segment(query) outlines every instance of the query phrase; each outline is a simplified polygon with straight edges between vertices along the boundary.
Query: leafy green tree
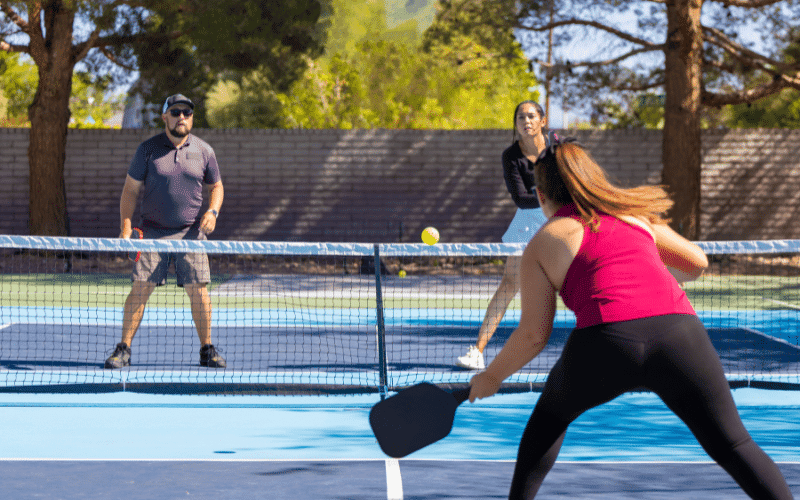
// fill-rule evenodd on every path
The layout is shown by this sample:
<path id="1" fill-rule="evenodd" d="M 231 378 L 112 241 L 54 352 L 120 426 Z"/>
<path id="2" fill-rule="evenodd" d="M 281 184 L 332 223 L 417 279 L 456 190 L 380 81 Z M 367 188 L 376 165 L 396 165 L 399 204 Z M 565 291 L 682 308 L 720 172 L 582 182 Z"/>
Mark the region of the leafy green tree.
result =
<path id="1" fill-rule="evenodd" d="M 73 74 L 78 63 L 84 64 L 90 74 L 109 73 L 121 82 L 134 70 L 139 70 L 147 83 L 146 95 L 156 101 L 175 91 L 182 91 L 202 105 L 211 82 L 223 73 L 234 75 L 261 67 L 274 79 L 277 86 L 285 88 L 304 71 L 304 54 L 318 55 L 323 44 L 317 26 L 321 11 L 321 0 L 284 0 L 269 2 L 250 0 L 183 0 L 172 2 L 157 0 L 0 0 L 0 50 L 28 54 L 37 67 L 38 81 L 35 94 L 27 111 L 31 128 L 28 154 L 30 166 L 30 211 L 29 230 L 31 234 L 64 235 L 69 233 L 64 184 L 64 166 L 67 128 L 71 119 L 70 100 L 73 96 Z M 202 125 L 205 116 L 200 113 L 197 124 Z"/>
<path id="2" fill-rule="evenodd" d="M 452 65 L 433 55 L 392 41 L 360 42 L 357 52 L 346 56 L 333 56 L 326 69 L 314 68 L 288 93 L 281 96 L 287 127 L 341 128 L 368 127 L 429 129 L 502 128 L 510 126 L 510 111 L 518 101 L 538 97 L 530 89 L 536 82 L 523 63 L 488 70 L 483 64 Z"/>
<path id="3" fill-rule="evenodd" d="M 607 129 L 632 128 L 662 129 L 664 124 L 664 96 L 651 93 L 645 93 L 638 95 L 624 96 L 620 99 L 608 99 L 595 103 L 590 123 L 593 128 Z"/>
<path id="4" fill-rule="evenodd" d="M 290 91 L 276 94 L 281 102 L 284 127 L 325 128 L 416 128 L 425 129 L 504 128 L 510 125 L 509 114 L 517 102 L 539 96 L 532 89 L 537 83 L 510 28 L 497 32 L 488 29 L 478 37 L 462 34 L 457 37 L 441 37 L 443 20 L 436 18 L 431 26 L 420 36 L 415 23 L 407 21 L 387 29 L 385 10 L 379 2 L 367 0 L 357 3 L 338 0 L 333 3 L 334 14 L 331 18 L 327 55 L 311 65 L 305 75 L 293 85 Z"/>
<path id="5" fill-rule="evenodd" d="M 539 100 L 539 92 L 534 90 L 538 82 L 530 67 L 512 28 L 480 23 L 483 11 L 473 12 L 469 11 L 447 10 L 448 2 L 440 1 L 441 6 L 432 24 L 423 35 L 422 51 L 438 62 L 451 79 L 439 81 L 440 93 L 445 100 L 448 96 L 446 110 L 467 128 L 506 128 L 513 125 L 513 120 L 509 119 L 514 106 L 520 101 L 528 99 Z M 450 84 L 457 92 L 448 92 Z M 491 11 L 491 1 L 484 4 Z"/>
<path id="6" fill-rule="evenodd" d="M 378 39 L 386 35 L 388 29 L 386 21 L 386 11 L 384 7 L 384 0 L 333 0 L 327 21 L 328 27 L 325 48 L 325 54 L 329 57 L 339 54 L 346 54 L 356 52 L 358 43 L 371 39 Z"/>
<path id="7" fill-rule="evenodd" d="M 353 60 L 348 60 L 337 53 L 328 60 L 312 66 L 303 78 L 295 84 L 291 91 L 279 96 L 282 106 L 282 128 L 332 128 L 343 129 L 380 127 L 381 123 L 377 112 L 370 108 L 369 96 L 365 81 Z M 396 107 L 397 103 L 387 103 L 388 106 Z"/>
<path id="8" fill-rule="evenodd" d="M 754 103 L 740 104 L 732 106 L 723 113 L 724 123 L 731 128 L 786 128 L 795 129 L 800 128 L 800 92 L 790 89 L 785 89 L 778 94 Z"/>
<path id="9" fill-rule="evenodd" d="M 252 71 L 237 81 L 228 80 L 217 83 L 210 92 L 207 106 L 209 126 L 216 128 L 281 128 L 281 103 L 273 84 L 266 76 L 258 71 Z"/>
<path id="10" fill-rule="evenodd" d="M 112 118 L 114 114 L 122 110 L 124 106 L 122 97 L 111 95 L 108 91 L 111 84 L 111 79 L 109 75 L 97 76 L 84 72 L 77 72 L 73 74 L 72 93 L 70 100 L 70 127 L 77 128 L 106 128 L 105 122 Z"/>
<path id="11" fill-rule="evenodd" d="M 800 91 L 794 88 L 788 88 L 754 102 L 732 105 L 723 109 L 721 118 L 727 127 L 736 128 L 800 128 Z M 789 43 L 782 51 L 782 62 L 788 66 L 800 64 L 800 28 L 792 28 L 788 36 Z M 748 67 L 748 71 L 743 71 L 743 87 L 754 88 L 764 84 L 771 77 Z"/>
<path id="12" fill-rule="evenodd" d="M 5 118 L 12 120 L 24 116 L 33 98 L 38 79 L 34 65 L 21 63 L 19 54 L 0 52 L 0 89 L 7 100 L 5 108 Z"/>
<path id="13" fill-rule="evenodd" d="M 368 52 L 375 50 L 381 52 L 381 57 L 391 57 L 386 51 L 397 50 L 406 55 L 408 46 L 415 44 L 419 36 L 415 22 L 407 21 L 389 29 L 384 0 L 333 0 L 323 14 L 326 31 L 325 55 L 318 60 L 306 59 L 303 66 L 309 69 L 289 89 L 269 84 L 270 77 L 265 78 L 262 69 L 256 69 L 240 80 L 221 82 L 212 93 L 216 101 L 209 104 L 212 115 L 208 122 L 215 127 L 222 128 L 242 126 L 264 128 L 280 127 L 341 128 L 388 126 L 376 117 L 377 111 L 370 108 L 366 85 L 373 71 L 368 65 L 377 56 Z"/>
<path id="14" fill-rule="evenodd" d="M 774 55 L 776 41 L 786 42 L 786 36 L 800 15 L 800 1 L 790 0 L 645 0 L 638 1 L 555 0 L 442 0 L 443 16 L 465 20 L 461 30 L 469 32 L 513 27 L 533 62 L 541 67 L 547 78 L 552 77 L 554 93 L 562 95 L 570 105 L 598 102 L 627 93 L 656 92 L 665 95 L 662 158 L 662 181 L 676 202 L 670 215 L 673 227 L 689 238 L 699 238 L 701 148 L 700 133 L 708 110 L 736 104 L 751 103 L 789 88 L 800 89 L 800 64 L 784 62 Z M 585 56 L 548 60 L 546 52 L 551 33 L 556 47 L 581 40 Z M 746 29 L 759 34 L 768 48 L 759 53 L 746 39 Z M 753 86 L 741 85 L 744 71 L 755 72 L 766 77 Z"/>
<path id="15" fill-rule="evenodd" d="M 95 76 L 85 71 L 76 71 L 72 78 L 73 94 L 70 100 L 70 109 L 71 113 L 70 126 L 77 128 L 104 127 L 103 123 L 113 117 L 114 113 L 120 110 L 122 105 L 120 98 L 111 96 L 107 92 L 110 84 L 111 76 Z M 27 110 L 33 100 L 38 83 L 37 67 L 31 63 L 21 62 L 20 54 L 0 52 L 0 77 L 2 81 L 0 91 L 7 98 L 2 114 L 9 125 L 18 126 L 29 126 Z"/>

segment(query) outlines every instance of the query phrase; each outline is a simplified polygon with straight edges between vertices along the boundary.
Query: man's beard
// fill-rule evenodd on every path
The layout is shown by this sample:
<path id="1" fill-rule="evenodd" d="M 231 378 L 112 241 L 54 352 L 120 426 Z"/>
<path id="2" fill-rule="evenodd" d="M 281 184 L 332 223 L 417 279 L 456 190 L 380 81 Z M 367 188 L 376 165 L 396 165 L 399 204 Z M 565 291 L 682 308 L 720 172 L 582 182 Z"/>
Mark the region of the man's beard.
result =
<path id="1" fill-rule="evenodd" d="M 189 133 L 189 128 L 188 126 L 184 124 L 182 130 L 177 130 L 180 125 L 176 125 L 176 127 L 171 129 L 170 130 L 171 135 L 175 137 L 182 138 L 188 135 Z"/>

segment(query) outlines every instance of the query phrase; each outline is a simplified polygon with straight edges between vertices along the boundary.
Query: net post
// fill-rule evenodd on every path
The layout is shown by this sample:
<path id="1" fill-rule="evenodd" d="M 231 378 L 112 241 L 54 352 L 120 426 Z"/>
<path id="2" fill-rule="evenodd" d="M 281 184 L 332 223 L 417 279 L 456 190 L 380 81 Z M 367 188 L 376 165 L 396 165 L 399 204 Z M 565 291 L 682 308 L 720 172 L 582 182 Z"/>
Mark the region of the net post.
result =
<path id="1" fill-rule="evenodd" d="M 388 393 L 388 375 L 385 336 L 385 329 L 382 298 L 381 264 L 379 248 L 379 244 L 374 244 L 374 262 L 376 290 L 376 328 L 379 370 L 379 390 L 382 401 Z"/>

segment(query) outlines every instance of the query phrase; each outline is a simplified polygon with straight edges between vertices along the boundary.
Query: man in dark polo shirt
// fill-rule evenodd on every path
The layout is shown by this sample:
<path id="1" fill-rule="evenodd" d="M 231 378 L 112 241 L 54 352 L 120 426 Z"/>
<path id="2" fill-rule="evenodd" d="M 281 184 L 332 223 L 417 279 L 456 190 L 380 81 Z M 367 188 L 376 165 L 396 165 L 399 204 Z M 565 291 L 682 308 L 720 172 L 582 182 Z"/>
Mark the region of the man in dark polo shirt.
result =
<path id="1" fill-rule="evenodd" d="M 132 233 L 131 222 L 139 195 L 143 192 L 140 228 L 146 238 L 203 240 L 214 231 L 224 195 L 219 169 L 213 149 L 205 142 L 191 134 L 194 105 L 191 100 L 179 93 L 167 98 L 161 111 L 166 131 L 140 144 L 131 163 L 120 200 L 121 238 L 130 238 Z M 174 264 L 178 286 L 184 288 L 190 299 L 192 315 L 200 342 L 200 365 L 215 368 L 225 368 L 226 362 L 213 345 L 211 339 L 212 310 L 207 288 L 210 278 L 208 256 L 203 253 L 168 254 L 144 252 L 135 264 L 132 276 L 132 289 L 125 302 L 121 342 L 117 344 L 114 352 L 105 362 L 105 368 L 119 368 L 131 365 L 131 344 L 141 322 L 146 304 L 155 287 L 165 284 L 170 263 Z M 209 188 L 208 210 L 201 212 L 205 185 Z"/>

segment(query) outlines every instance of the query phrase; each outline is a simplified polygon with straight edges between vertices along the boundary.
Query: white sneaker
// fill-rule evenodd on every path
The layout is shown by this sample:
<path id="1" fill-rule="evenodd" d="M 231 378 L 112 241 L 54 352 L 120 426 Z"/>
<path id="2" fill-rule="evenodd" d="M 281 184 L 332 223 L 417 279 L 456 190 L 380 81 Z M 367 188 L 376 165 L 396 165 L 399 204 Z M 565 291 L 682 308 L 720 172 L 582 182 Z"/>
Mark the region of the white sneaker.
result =
<path id="1" fill-rule="evenodd" d="M 457 358 L 456 365 L 463 368 L 474 370 L 481 370 L 485 368 L 484 357 L 483 355 L 476 346 L 471 346 L 465 355 Z"/>

